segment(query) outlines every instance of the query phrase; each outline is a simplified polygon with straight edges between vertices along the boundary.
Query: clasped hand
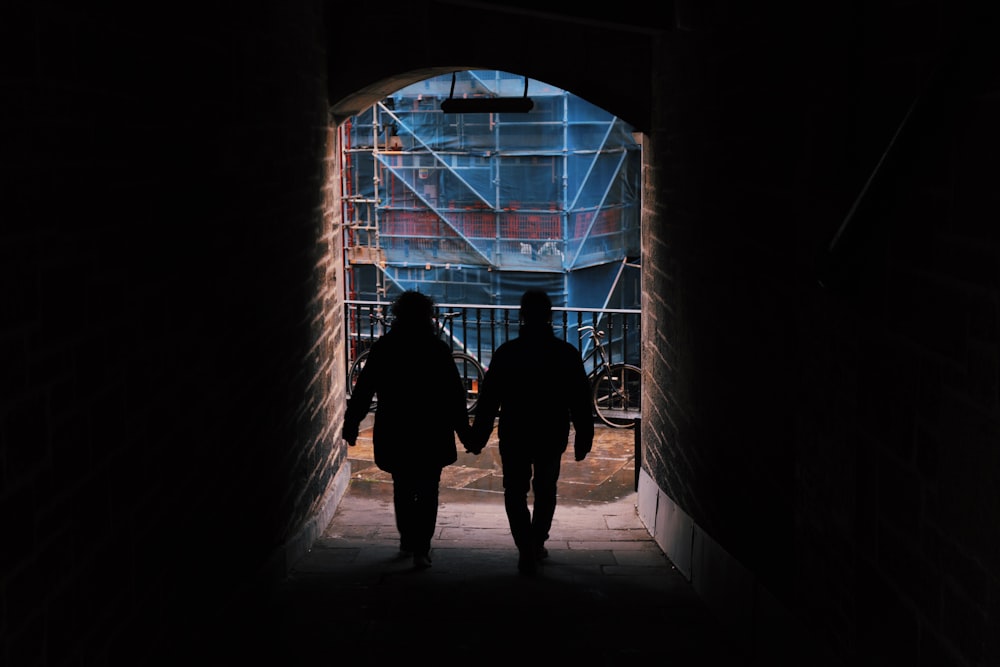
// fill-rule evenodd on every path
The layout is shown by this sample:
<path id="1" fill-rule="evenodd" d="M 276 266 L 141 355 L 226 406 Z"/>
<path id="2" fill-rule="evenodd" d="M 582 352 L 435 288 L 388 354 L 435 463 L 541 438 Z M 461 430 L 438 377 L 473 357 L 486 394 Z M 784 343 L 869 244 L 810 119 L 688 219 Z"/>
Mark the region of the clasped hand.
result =
<path id="1" fill-rule="evenodd" d="M 466 452 L 476 455 L 480 454 L 484 448 L 486 443 L 482 438 L 476 438 L 470 430 L 463 430 L 458 433 L 460 441 L 464 446 Z"/>

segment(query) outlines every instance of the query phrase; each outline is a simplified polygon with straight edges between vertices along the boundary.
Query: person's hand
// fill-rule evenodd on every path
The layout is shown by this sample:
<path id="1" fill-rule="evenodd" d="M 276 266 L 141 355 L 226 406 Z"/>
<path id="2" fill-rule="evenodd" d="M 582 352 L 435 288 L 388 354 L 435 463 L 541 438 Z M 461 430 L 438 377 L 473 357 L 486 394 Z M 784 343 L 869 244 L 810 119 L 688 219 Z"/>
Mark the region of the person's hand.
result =
<path id="1" fill-rule="evenodd" d="M 465 448 L 466 452 L 476 455 L 480 454 L 484 447 L 485 443 L 481 442 L 473 436 L 472 432 L 465 432 L 465 437 L 461 438 L 461 441 Z"/>
<path id="2" fill-rule="evenodd" d="M 465 447 L 466 452 L 476 455 L 480 454 L 486 443 L 481 440 L 481 438 L 477 438 L 471 430 L 470 430 L 460 435 L 461 442 Z"/>
<path id="3" fill-rule="evenodd" d="M 342 438 L 347 442 L 349 446 L 355 446 L 358 437 L 358 433 L 356 429 L 355 430 L 349 429 L 345 427 L 342 432 Z"/>
<path id="4" fill-rule="evenodd" d="M 458 429 L 459 439 L 464 446 L 466 452 L 475 455 L 480 454 L 488 443 L 489 437 L 489 433 L 483 433 L 482 429 L 478 429 L 473 427 Z"/>
<path id="5" fill-rule="evenodd" d="M 583 461 L 591 450 L 592 444 L 591 442 L 580 442 L 578 441 L 574 443 L 575 462 Z"/>

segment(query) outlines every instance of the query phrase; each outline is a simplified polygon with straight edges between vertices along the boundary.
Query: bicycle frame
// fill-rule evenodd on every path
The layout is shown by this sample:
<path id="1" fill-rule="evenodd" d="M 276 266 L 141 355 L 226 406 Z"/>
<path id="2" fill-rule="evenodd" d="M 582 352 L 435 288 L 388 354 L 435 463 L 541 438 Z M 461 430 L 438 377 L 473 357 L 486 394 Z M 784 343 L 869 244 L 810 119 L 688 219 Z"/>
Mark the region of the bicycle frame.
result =
<path id="1" fill-rule="evenodd" d="M 608 351 L 602 339 L 603 332 L 590 325 L 579 327 L 579 332 L 588 334 L 594 346 L 583 357 L 585 368 L 589 361 L 592 367 L 588 373 L 588 377 L 593 378 L 597 373 L 606 368 L 611 366 Z"/>
<path id="2" fill-rule="evenodd" d="M 586 359 L 594 359 L 594 369 L 587 375 L 591 383 L 592 397 L 595 414 L 606 424 L 615 428 L 632 428 L 639 416 L 641 407 L 641 371 L 638 367 L 625 363 L 610 363 L 608 351 L 603 341 L 604 332 L 591 325 L 580 327 L 580 333 L 586 332 L 592 337 L 594 349 L 584 357 L 586 364 Z"/>

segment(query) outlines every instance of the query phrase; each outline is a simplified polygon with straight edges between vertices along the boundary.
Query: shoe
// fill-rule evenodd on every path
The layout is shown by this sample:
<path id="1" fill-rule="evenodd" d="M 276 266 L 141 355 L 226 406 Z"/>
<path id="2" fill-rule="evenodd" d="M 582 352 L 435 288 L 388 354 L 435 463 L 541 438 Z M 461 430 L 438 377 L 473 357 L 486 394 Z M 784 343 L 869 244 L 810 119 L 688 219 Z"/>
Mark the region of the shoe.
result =
<path id="1" fill-rule="evenodd" d="M 548 550 L 543 546 L 539 546 L 536 551 L 536 559 L 540 561 L 548 558 L 549 554 Z"/>
<path id="2" fill-rule="evenodd" d="M 426 569 L 431 567 L 431 560 L 428 554 L 415 554 L 413 557 L 413 563 L 415 568 L 420 569 Z"/>
<path id="3" fill-rule="evenodd" d="M 526 551 L 522 551 L 519 556 L 518 565 L 518 570 L 521 574 L 529 576 L 536 574 L 537 570 L 537 559 L 533 553 Z"/>

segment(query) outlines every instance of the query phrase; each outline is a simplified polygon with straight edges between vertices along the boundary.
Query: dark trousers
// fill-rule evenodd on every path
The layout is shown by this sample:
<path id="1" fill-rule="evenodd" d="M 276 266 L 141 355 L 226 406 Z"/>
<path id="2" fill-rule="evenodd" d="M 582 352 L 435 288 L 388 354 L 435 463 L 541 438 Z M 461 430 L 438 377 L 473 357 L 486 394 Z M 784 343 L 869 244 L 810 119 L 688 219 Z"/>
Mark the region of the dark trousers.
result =
<path id="1" fill-rule="evenodd" d="M 430 549 L 431 540 L 436 529 L 441 468 L 432 468 L 421 470 L 410 470 L 392 473 L 394 510 L 397 529 L 400 535 L 400 549 L 426 555 Z"/>
<path id="2" fill-rule="evenodd" d="M 519 550 L 533 550 L 542 546 L 548 538 L 556 506 L 557 486 L 562 454 L 521 452 L 507 452 L 502 458 L 502 466 L 505 507 L 513 539 Z M 527 497 L 529 490 L 534 491 L 533 511 L 529 511 Z"/>

